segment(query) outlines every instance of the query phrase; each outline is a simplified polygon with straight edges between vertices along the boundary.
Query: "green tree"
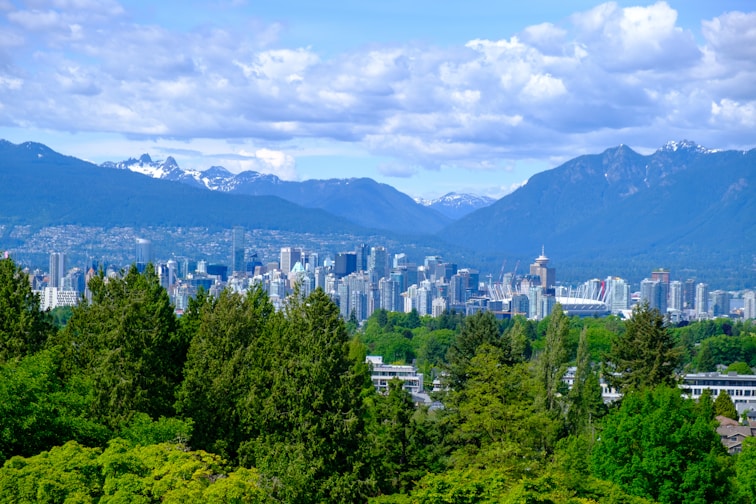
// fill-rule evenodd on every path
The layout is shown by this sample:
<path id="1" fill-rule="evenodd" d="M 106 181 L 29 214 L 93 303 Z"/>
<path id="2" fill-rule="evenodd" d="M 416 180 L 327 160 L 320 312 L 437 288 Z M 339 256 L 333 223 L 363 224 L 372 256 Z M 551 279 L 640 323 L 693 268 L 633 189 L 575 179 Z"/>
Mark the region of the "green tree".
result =
<path id="1" fill-rule="evenodd" d="M 87 448 L 73 441 L 29 458 L 13 457 L 0 470 L 0 503 L 32 502 L 49 503 L 93 503 L 97 502 L 150 503 L 162 502 L 167 503 L 200 502 L 212 504 L 229 503 L 257 503 L 272 502 L 260 486 L 260 475 L 253 469 L 239 469 L 229 473 L 224 461 L 217 456 L 200 451 L 188 451 L 184 446 L 168 443 L 143 446 L 135 446 L 122 439 L 114 439 L 104 451 L 98 448 Z"/>
<path id="2" fill-rule="evenodd" d="M 700 372 L 711 372 L 715 371 L 717 362 L 715 360 L 712 350 L 711 345 L 707 344 L 702 344 L 697 354 L 695 361 L 695 367 Z"/>
<path id="3" fill-rule="evenodd" d="M 712 392 L 710 388 L 705 388 L 702 392 L 698 399 L 697 404 L 699 415 L 712 421 L 716 415 L 714 407 L 714 400 L 712 396 Z"/>
<path id="4" fill-rule="evenodd" d="M 62 351 L 64 372 L 69 376 L 79 375 L 91 379 L 96 392 L 92 405 L 94 416 L 114 428 L 128 421 L 135 412 L 145 412 L 153 418 L 173 415 L 176 390 L 181 380 L 187 345 L 178 335 L 176 318 L 167 293 L 160 285 L 159 279 L 151 267 L 141 275 L 133 265 L 122 278 L 93 277 L 88 284 L 93 297 L 91 303 L 85 302 L 75 308 L 71 318 L 57 339 Z"/>
<path id="5" fill-rule="evenodd" d="M 423 448 L 412 445 L 413 429 L 413 416 L 415 412 L 415 406 L 410 393 L 403 388 L 403 382 L 396 377 L 388 382 L 388 391 L 386 395 L 376 397 L 376 429 L 374 448 L 378 453 L 376 457 L 379 461 L 374 470 L 375 476 L 378 481 L 379 490 L 384 493 L 393 493 L 399 491 L 405 491 L 412 486 L 412 477 L 418 475 L 411 471 L 415 454 L 413 450 Z"/>
<path id="6" fill-rule="evenodd" d="M 462 468 L 471 464 L 479 466 L 507 468 L 513 474 L 524 475 L 534 464 L 547 440 L 553 437 L 554 424 L 552 420 L 538 411 L 535 406 L 535 386 L 525 363 L 508 366 L 502 364 L 502 350 L 490 344 L 484 342 L 471 360 L 468 369 L 468 379 L 464 390 L 450 392 L 448 407 L 458 415 L 457 425 L 453 441 L 459 447 L 452 457 L 455 467 Z"/>
<path id="7" fill-rule="evenodd" d="M 70 306 L 60 306 L 53 309 L 50 313 L 54 326 L 59 329 L 65 326 L 73 313 L 73 308 Z"/>
<path id="8" fill-rule="evenodd" d="M 568 431 L 572 434 L 579 434 L 591 430 L 593 426 L 606 412 L 606 407 L 603 401 L 602 392 L 598 375 L 592 368 L 588 343 L 587 330 L 582 329 L 578 346 L 574 378 L 572 386 L 567 395 L 567 407 L 566 420 Z"/>
<path id="9" fill-rule="evenodd" d="M 747 363 L 740 361 L 731 363 L 726 369 L 725 372 L 727 373 L 734 372 L 741 375 L 748 375 L 753 374 L 751 367 Z"/>
<path id="10" fill-rule="evenodd" d="M 1 258 L 0 263 L 0 363 L 35 353 L 44 346 L 48 338 L 54 332 L 52 320 L 48 312 L 41 312 L 39 297 L 33 293 L 28 277 L 18 265 L 10 258 Z"/>
<path id="11" fill-rule="evenodd" d="M 0 365 L 0 461 L 15 455 L 30 456 L 70 440 L 97 445 L 105 443 L 112 433 L 103 425 L 89 419 L 89 405 L 94 395 L 94 389 L 86 379 L 76 378 L 66 381 L 62 379 L 55 351 L 43 350 L 34 355 Z"/>
<path id="12" fill-rule="evenodd" d="M 749 503 L 756 502 L 756 438 L 752 437 L 748 437 L 743 440 L 742 451 L 735 460 L 735 476 L 734 480 L 735 484 L 736 502 L 740 502 Z"/>
<path id="13" fill-rule="evenodd" d="M 623 393 L 663 385 L 672 386 L 678 383 L 676 372 L 683 351 L 676 343 L 672 334 L 666 329 L 663 315 L 656 309 L 651 309 L 646 302 L 634 307 L 631 318 L 626 322 L 626 332 L 615 339 L 607 359 L 606 371 L 604 377 L 608 384 Z"/>
<path id="14" fill-rule="evenodd" d="M 736 408 L 728 392 L 724 389 L 720 389 L 719 393 L 714 402 L 714 411 L 716 416 L 723 416 L 734 420 L 738 420 L 739 416 Z"/>
<path id="15" fill-rule="evenodd" d="M 246 424 L 249 438 L 240 448 L 240 459 L 244 465 L 257 467 L 277 498 L 291 502 L 342 502 L 363 498 L 374 490 L 366 477 L 368 471 L 360 461 L 365 435 L 363 391 L 371 387 L 368 364 L 354 362 L 349 357 L 349 338 L 337 307 L 320 288 L 306 297 L 292 296 L 286 306 L 284 318 L 264 350 L 270 361 L 271 382 L 265 396 L 258 399 L 251 394 L 258 392 L 253 388 L 244 399 L 242 419 Z"/>
<path id="16" fill-rule="evenodd" d="M 526 361 L 531 356 L 531 348 L 526 327 L 527 321 L 521 317 L 517 317 L 512 325 L 503 333 L 502 338 L 501 347 L 504 353 L 504 361 L 508 364 L 514 364 Z"/>
<path id="17" fill-rule="evenodd" d="M 727 502 L 730 490 L 727 468 L 729 461 L 715 429 L 715 423 L 708 415 L 702 414 L 694 401 L 682 397 L 678 388 L 661 386 L 628 392 L 619 407 L 604 418 L 602 432 L 594 445 L 591 459 L 592 471 L 597 477 L 614 482 L 631 494 L 651 499 L 663 503 L 706 503 Z"/>
<path id="18" fill-rule="evenodd" d="M 260 286 L 244 295 L 225 290 L 214 300 L 203 298 L 190 305 L 186 331 L 195 331 L 188 351 L 183 381 L 178 392 L 176 407 L 180 414 L 193 420 L 195 425 L 192 443 L 197 448 L 214 452 L 232 461 L 236 460 L 240 443 L 251 434 L 259 434 L 259 429 L 250 431 L 249 420 L 244 418 L 243 404 L 249 399 L 251 408 L 261 408 L 263 399 L 269 394 L 272 381 L 273 365 L 270 346 L 276 339 L 272 333 L 276 324 L 274 307 Z"/>
<path id="19" fill-rule="evenodd" d="M 462 390 L 465 386 L 468 376 L 468 367 L 478 348 L 484 344 L 500 346 L 500 336 L 497 322 L 493 313 L 485 311 L 477 313 L 464 319 L 459 334 L 447 353 L 447 367 L 444 379 L 448 387 L 453 390 Z"/>
<path id="20" fill-rule="evenodd" d="M 537 380 L 542 389 L 541 400 L 546 411 L 553 415 L 560 414 L 563 406 L 560 399 L 567 389 L 563 379 L 568 367 L 567 339 L 569 332 L 569 318 L 565 316 L 559 303 L 557 303 L 549 317 L 545 338 L 545 347 L 536 357 L 535 368 Z"/>

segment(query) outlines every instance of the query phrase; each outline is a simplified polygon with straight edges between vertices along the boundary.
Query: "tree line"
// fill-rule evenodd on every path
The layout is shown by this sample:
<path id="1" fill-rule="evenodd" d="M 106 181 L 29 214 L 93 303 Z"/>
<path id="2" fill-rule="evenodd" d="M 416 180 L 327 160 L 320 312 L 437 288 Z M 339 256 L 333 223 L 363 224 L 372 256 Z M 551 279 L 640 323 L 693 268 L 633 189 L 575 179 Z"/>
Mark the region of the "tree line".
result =
<path id="1" fill-rule="evenodd" d="M 631 320 L 569 318 L 558 306 L 546 320 L 537 323 L 519 318 L 503 323 L 487 312 L 465 317 L 450 312 L 436 319 L 377 311 L 362 329 L 340 318 L 338 308 L 321 289 L 306 296 L 296 293 L 279 312 L 259 287 L 243 295 L 224 290 L 217 298 L 200 293 L 179 318 L 153 271 L 130 269 L 114 279 L 98 275 L 90 281 L 91 300 L 83 302 L 56 324 L 51 312 L 42 312 L 23 272 L 10 258 L 0 260 L 0 461 L 0 502 L 377 502 L 460 503 L 483 502 L 751 502 L 756 496 L 749 483 L 756 474 L 756 445 L 747 441 L 740 456 L 727 456 L 716 432 L 715 415 L 733 403 L 710 397 L 696 403 L 682 397 L 675 381 L 690 353 L 678 329 L 669 328 L 659 312 L 640 305 Z M 375 392 L 364 356 L 383 348 L 385 360 L 417 360 L 429 374 L 436 372 L 443 386 L 433 407 L 418 405 L 396 379 L 385 394 Z M 623 399 L 612 405 L 603 404 L 600 374 L 623 392 Z M 569 366 L 573 368 L 571 389 L 562 380 Z"/>

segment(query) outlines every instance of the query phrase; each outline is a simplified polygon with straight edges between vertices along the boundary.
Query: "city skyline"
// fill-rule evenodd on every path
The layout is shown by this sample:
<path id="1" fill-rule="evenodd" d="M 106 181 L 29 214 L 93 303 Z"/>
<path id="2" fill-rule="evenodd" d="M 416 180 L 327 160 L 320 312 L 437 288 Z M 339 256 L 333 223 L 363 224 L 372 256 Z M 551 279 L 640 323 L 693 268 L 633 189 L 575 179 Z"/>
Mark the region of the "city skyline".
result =
<path id="1" fill-rule="evenodd" d="M 177 311 L 183 311 L 200 286 L 215 297 L 224 289 L 244 293 L 260 285 L 276 307 L 283 308 L 285 298 L 297 291 L 305 296 L 317 288 L 323 289 L 339 307 L 343 319 L 354 317 L 361 323 L 378 309 L 437 316 L 450 309 L 470 316 L 478 311 L 491 311 L 501 318 L 520 315 L 539 320 L 549 315 L 558 302 L 569 315 L 598 317 L 613 314 L 628 318 L 635 304 L 644 303 L 666 315 L 672 323 L 723 317 L 751 319 L 756 318 L 753 288 L 737 292 L 711 288 L 709 284 L 694 279 L 672 280 L 668 269 L 656 268 L 640 282 L 640 291 L 634 291 L 626 279 L 610 275 L 604 279 L 596 277 L 574 284 L 557 281 L 556 272 L 543 248 L 529 268 L 518 275 L 516 270 L 504 273 L 496 279 L 468 266 L 445 260 L 440 255 L 425 256 L 421 262 L 410 263 L 403 252 L 389 254 L 385 247 L 360 244 L 355 249 L 338 252 L 333 259 L 319 250 L 310 250 L 303 247 L 281 246 L 278 260 L 263 262 L 239 246 L 244 239 L 244 228 L 234 227 L 228 263 L 211 264 L 204 260 L 174 257 L 168 260 L 154 259 L 154 269 Z M 49 258 L 50 272 L 28 271 L 30 281 L 44 309 L 77 304 L 89 278 L 97 273 L 93 269 L 75 267 L 65 270 L 63 253 L 51 252 Z M 144 272 L 143 258 L 151 255 L 151 241 L 136 237 L 135 264 L 139 272 Z M 240 256 L 250 258 L 240 270 L 231 265 L 240 261 Z M 109 268 L 101 273 L 110 277 L 125 274 Z"/>
<path id="2" fill-rule="evenodd" d="M 162 3 L 73 2 L 0 3 L 3 62 L 0 72 L 0 136 L 13 142 L 40 141 L 63 153 L 100 162 L 149 153 L 156 157 L 174 156 L 185 169 L 203 169 L 220 164 L 234 172 L 251 169 L 293 179 L 367 176 L 392 185 L 412 196 L 435 197 L 453 190 L 501 197 L 538 172 L 581 154 L 625 144 L 645 154 L 672 140 L 689 139 L 712 149 L 752 148 L 756 102 L 752 90 L 756 63 L 753 4 L 730 0 L 721 2 L 573 2 L 535 1 L 523 6 L 390 1 L 375 5 L 222 2 Z"/>

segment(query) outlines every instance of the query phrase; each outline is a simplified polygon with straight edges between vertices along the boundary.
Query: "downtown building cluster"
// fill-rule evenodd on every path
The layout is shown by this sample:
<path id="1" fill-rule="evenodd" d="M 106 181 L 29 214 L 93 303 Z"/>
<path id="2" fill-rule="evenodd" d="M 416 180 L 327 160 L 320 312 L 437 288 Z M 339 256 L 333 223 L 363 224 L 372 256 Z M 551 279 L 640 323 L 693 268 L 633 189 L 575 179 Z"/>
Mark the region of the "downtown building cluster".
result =
<path id="1" fill-rule="evenodd" d="M 650 278 L 646 278 L 641 281 L 639 298 L 647 302 L 649 306 L 667 314 L 672 322 L 677 323 L 687 320 L 703 320 L 721 317 L 738 316 L 745 319 L 756 319 L 756 292 L 749 290 L 744 293 L 742 306 L 733 315 L 731 307 L 733 297 L 730 292 L 722 290 L 710 290 L 708 284 L 699 282 L 692 278 L 683 281 L 679 280 L 670 280 L 670 271 L 663 269 L 656 269 L 652 273 Z"/>
<path id="2" fill-rule="evenodd" d="M 672 322 L 725 316 L 756 318 L 756 297 L 752 290 L 743 294 L 742 307 L 734 314 L 730 311 L 731 293 L 718 290 L 710 291 L 707 285 L 693 280 L 671 281 L 668 270 L 658 269 L 640 283 L 640 291 L 632 293 L 629 283 L 621 278 L 592 279 L 574 288 L 557 284 L 555 268 L 551 267 L 543 250 L 527 270 L 519 271 L 519 261 L 510 272 L 503 267 L 497 279 L 492 274 L 482 278 L 477 269 L 461 267 L 438 256 L 425 256 L 421 264 L 413 263 L 405 253 L 390 254 L 384 246 L 359 245 L 353 250 L 331 253 L 290 246 L 281 247 L 277 258 L 263 262 L 246 244 L 244 228 L 234 227 L 231 234 L 231 249 L 228 264 L 215 264 L 183 258 L 173 258 L 166 261 L 155 260 L 151 240 L 136 238 L 134 263 L 141 272 L 150 264 L 155 270 L 178 312 L 182 312 L 200 287 L 215 296 L 224 288 L 243 293 L 260 285 L 278 308 L 297 289 L 303 296 L 318 288 L 323 289 L 339 307 L 342 318 L 362 322 L 378 309 L 396 312 L 416 312 L 420 315 L 437 316 L 448 310 L 469 315 L 479 311 L 490 311 L 500 317 L 522 315 L 532 319 L 541 319 L 549 315 L 557 302 L 569 315 L 600 316 L 611 314 L 627 314 L 635 303 L 643 301 L 669 315 Z M 37 270 L 29 273 L 33 288 L 39 293 L 43 309 L 75 304 L 86 292 L 87 281 L 103 266 L 92 263 L 84 268 L 66 269 L 66 257 L 64 253 L 52 252 L 47 274 Z M 121 273 L 110 266 L 103 272 L 110 277 Z"/>

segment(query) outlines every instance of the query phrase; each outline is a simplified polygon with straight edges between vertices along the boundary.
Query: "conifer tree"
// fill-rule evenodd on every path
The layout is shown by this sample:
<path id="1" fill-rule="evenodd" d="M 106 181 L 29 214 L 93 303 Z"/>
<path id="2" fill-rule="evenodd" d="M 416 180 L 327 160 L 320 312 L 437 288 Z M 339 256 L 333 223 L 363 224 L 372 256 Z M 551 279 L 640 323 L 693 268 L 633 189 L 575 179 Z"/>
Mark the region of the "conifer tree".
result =
<path id="1" fill-rule="evenodd" d="M 449 388 L 458 391 L 464 389 L 468 376 L 468 367 L 478 348 L 484 344 L 488 344 L 499 347 L 501 343 L 497 321 L 492 313 L 487 311 L 477 313 L 464 319 L 459 334 L 447 353 L 448 366 L 444 378 Z"/>
<path id="2" fill-rule="evenodd" d="M 0 363 L 35 353 L 42 348 L 54 329 L 49 313 L 41 311 L 39 297 L 33 293 L 28 277 L 18 265 L 10 258 L 0 258 Z"/>
<path id="3" fill-rule="evenodd" d="M 626 331 L 614 340 L 606 362 L 604 377 L 608 384 L 624 394 L 631 391 L 654 387 L 658 385 L 674 386 L 679 381 L 676 372 L 683 350 L 677 345 L 673 335 L 665 326 L 664 318 L 659 310 L 650 308 L 646 302 L 634 307 L 631 318 L 626 322 Z"/>
<path id="4" fill-rule="evenodd" d="M 167 293 L 161 286 L 153 268 L 149 267 L 141 275 L 134 266 L 121 278 L 106 278 L 101 275 L 90 280 L 89 286 L 93 300 L 76 306 L 69 322 L 56 341 L 61 346 L 63 371 L 69 376 L 80 375 L 92 380 L 96 393 L 92 406 L 94 416 L 112 427 L 117 427 L 130 419 L 135 412 L 148 413 L 153 419 L 173 415 L 176 390 L 181 380 L 187 342 L 179 340 L 176 318 Z"/>
<path id="5" fill-rule="evenodd" d="M 191 444 L 197 448 L 211 451 L 233 461 L 237 459 L 239 444 L 250 435 L 257 435 L 261 431 L 257 419 L 243 413 L 259 409 L 270 388 L 272 377 L 270 346 L 275 339 L 272 334 L 275 315 L 273 306 L 260 286 L 243 295 L 224 289 L 216 300 L 200 295 L 190 306 L 186 321 L 182 323 L 186 330 L 194 329 L 184 371 L 184 379 L 178 392 L 177 410 L 184 416 L 192 418 L 196 422 Z M 252 401 L 247 407 L 243 406 L 247 400 Z"/>
<path id="6" fill-rule="evenodd" d="M 244 401 L 243 418 L 247 419 L 250 439 L 240 447 L 240 459 L 243 464 L 259 468 L 279 499 L 289 502 L 338 502 L 362 498 L 373 489 L 366 477 L 368 469 L 359 460 L 365 436 L 365 415 L 362 394 L 370 381 L 368 364 L 353 362 L 349 357 L 349 341 L 345 325 L 339 314 L 339 309 L 321 289 L 317 289 L 304 299 L 297 295 L 291 296 L 280 325 L 271 334 L 275 335 L 264 350 L 270 357 L 270 385 L 266 395 L 257 402 L 251 391 Z"/>
<path id="7" fill-rule="evenodd" d="M 723 416 L 737 421 L 739 417 L 737 410 L 727 390 L 721 389 L 714 402 L 714 411 L 716 416 Z"/>

